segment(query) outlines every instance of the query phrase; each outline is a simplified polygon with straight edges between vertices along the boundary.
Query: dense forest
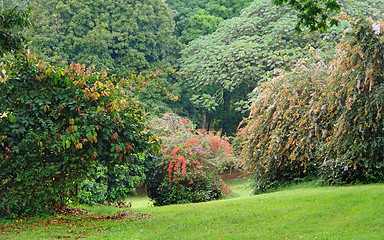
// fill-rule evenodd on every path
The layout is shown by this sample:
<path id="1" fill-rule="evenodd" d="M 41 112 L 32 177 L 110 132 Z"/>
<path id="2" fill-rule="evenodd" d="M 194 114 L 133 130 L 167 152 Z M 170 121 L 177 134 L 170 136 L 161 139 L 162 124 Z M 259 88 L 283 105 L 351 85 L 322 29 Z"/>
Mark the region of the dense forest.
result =
<path id="1" fill-rule="evenodd" d="M 144 0 L 140 1 L 102 0 L 11 0 L 1 2 L 3 24 L 1 57 L 0 112 L 0 167 L 6 171 L 0 174 L 0 190 L 9 189 L 0 194 L 0 216 L 7 212 L 26 215 L 62 207 L 70 198 L 88 204 L 123 200 L 128 194 L 132 194 L 137 183 L 144 182 L 157 205 L 205 201 L 222 197 L 218 173 L 229 169 L 240 168 L 253 174 L 256 192 L 299 179 L 318 179 L 331 184 L 383 182 L 382 123 L 382 88 L 383 0 L 358 1 L 354 0 L 326 1 L 300 8 L 301 0 L 292 6 L 286 1 L 256 0 Z M 24 212 L 24 207 L 36 205 L 35 199 L 45 199 L 38 207 Z M 51 195 L 46 197 L 47 188 Z"/>

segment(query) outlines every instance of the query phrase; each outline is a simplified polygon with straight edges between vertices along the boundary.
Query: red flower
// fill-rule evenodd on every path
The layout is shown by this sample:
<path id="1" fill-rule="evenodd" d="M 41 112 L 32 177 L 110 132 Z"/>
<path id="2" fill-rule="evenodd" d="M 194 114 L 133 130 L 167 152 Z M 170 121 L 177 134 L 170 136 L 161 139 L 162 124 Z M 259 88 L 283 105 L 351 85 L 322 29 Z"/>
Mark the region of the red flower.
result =
<path id="1" fill-rule="evenodd" d="M 178 154 L 178 148 L 177 147 L 172 150 L 172 155 L 175 156 Z"/>

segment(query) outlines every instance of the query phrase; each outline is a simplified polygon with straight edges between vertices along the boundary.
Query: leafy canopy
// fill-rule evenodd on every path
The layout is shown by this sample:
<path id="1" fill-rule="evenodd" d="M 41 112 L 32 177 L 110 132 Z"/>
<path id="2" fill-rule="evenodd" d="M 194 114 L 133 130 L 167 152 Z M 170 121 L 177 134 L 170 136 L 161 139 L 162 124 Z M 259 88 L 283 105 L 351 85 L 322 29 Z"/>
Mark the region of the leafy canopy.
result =
<path id="1" fill-rule="evenodd" d="M 164 66 L 174 63 L 182 46 L 173 35 L 174 23 L 170 11 L 165 3 L 160 0 L 128 1 L 118 0 L 99 0 L 93 1 L 81 0 L 75 1 L 53 0 L 41 0 L 33 3 L 33 16 L 36 20 L 36 26 L 28 32 L 31 51 L 47 61 L 52 61 L 55 57 L 60 56 L 65 60 L 83 63 L 89 65 L 104 66 L 110 68 L 127 68 L 132 71 Z"/>
<path id="2" fill-rule="evenodd" d="M 188 1 L 178 0 L 167 0 L 166 2 L 172 10 L 176 26 L 176 34 L 179 40 L 184 43 L 187 43 L 201 36 L 213 33 L 217 28 L 219 23 L 222 21 L 239 15 L 242 9 L 250 5 L 253 0 L 192 0 Z"/>
<path id="3" fill-rule="evenodd" d="M 307 27 L 311 30 L 309 31 L 322 30 L 324 31 L 331 27 L 338 24 L 337 20 L 331 18 L 331 13 L 340 11 L 341 5 L 335 0 L 322 0 L 318 1 L 310 0 L 273 0 L 274 5 L 281 5 L 286 3 L 295 9 L 298 13 L 298 20 L 297 24 L 295 28 L 297 32 L 301 32 L 302 26 Z"/>
<path id="4" fill-rule="evenodd" d="M 272 70 L 277 69 L 290 70 L 302 57 L 306 56 L 312 47 L 327 52 L 323 55 L 332 56 L 336 53 L 334 48 L 345 29 L 350 23 L 339 16 L 340 22 L 339 26 L 331 27 L 328 32 L 315 32 L 299 34 L 295 34 L 295 25 L 297 18 L 294 10 L 286 6 L 278 7 L 265 0 L 254 3 L 243 11 L 240 16 L 221 22 L 218 28 L 214 33 L 199 38 L 189 43 L 187 48 L 183 50 L 180 62 L 181 68 L 185 73 L 182 84 L 190 90 L 193 95 L 192 100 L 196 106 L 200 107 L 202 112 L 209 113 L 217 120 L 217 116 L 229 113 L 233 116 L 240 115 L 234 111 L 238 106 L 233 103 L 238 102 L 242 107 L 247 101 L 247 96 L 258 84 L 273 76 Z M 375 0 L 368 1 L 351 1 L 344 5 L 346 13 L 354 17 L 361 15 L 375 15 L 379 16 L 382 12 L 382 3 Z M 230 117 L 224 117 L 218 128 L 227 128 Z M 232 124 L 230 132 L 234 132 L 242 117 Z"/>

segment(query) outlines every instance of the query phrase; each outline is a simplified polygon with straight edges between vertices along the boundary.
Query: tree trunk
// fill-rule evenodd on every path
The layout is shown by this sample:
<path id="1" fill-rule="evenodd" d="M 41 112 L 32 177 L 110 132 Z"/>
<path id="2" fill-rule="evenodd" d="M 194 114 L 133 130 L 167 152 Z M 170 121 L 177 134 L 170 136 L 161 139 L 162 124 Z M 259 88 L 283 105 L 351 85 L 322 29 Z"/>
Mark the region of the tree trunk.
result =
<path id="1" fill-rule="evenodd" d="M 230 124 L 229 125 L 230 119 L 230 103 L 231 101 L 229 91 L 225 90 L 224 89 L 223 96 L 223 118 L 222 127 L 222 131 L 224 134 L 228 133 Z"/>

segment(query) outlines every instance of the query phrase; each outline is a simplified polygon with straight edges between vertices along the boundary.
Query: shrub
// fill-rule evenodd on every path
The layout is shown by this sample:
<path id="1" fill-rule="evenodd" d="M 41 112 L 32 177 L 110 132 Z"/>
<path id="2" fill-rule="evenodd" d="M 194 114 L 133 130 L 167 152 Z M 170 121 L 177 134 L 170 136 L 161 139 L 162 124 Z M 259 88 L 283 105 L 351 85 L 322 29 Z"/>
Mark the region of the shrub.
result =
<path id="1" fill-rule="evenodd" d="M 152 166 L 149 167 L 149 172 L 146 183 L 149 191 L 149 197 L 155 201 L 155 205 L 164 205 L 176 203 L 195 202 L 207 201 L 220 198 L 223 194 L 220 188 L 221 182 L 218 173 L 227 166 L 235 164 L 232 155 L 232 149 L 225 137 L 201 131 L 192 132 L 186 127 L 190 125 L 190 121 L 171 113 L 166 113 L 163 118 L 154 120 L 153 128 L 163 126 L 161 131 L 168 134 L 161 137 L 163 144 L 160 155 L 152 156 Z M 162 125 L 157 123 L 163 122 Z"/>
<path id="2" fill-rule="evenodd" d="M 382 151 L 384 144 L 382 138 L 384 126 L 382 117 L 383 113 L 383 58 L 384 54 L 383 45 L 384 40 L 382 32 L 384 28 L 383 21 L 373 22 L 369 20 L 358 20 L 337 47 L 336 59 L 328 66 L 316 60 L 320 56 L 315 56 L 310 61 L 318 64 L 299 64 L 297 68 L 290 72 L 283 72 L 278 76 L 259 86 L 252 105 L 249 123 L 245 128 L 246 136 L 246 142 L 243 153 L 246 158 L 250 171 L 254 173 L 255 182 L 259 190 L 264 190 L 279 184 L 289 182 L 299 178 L 315 178 L 320 177 L 327 182 L 340 184 L 360 182 L 366 183 L 384 181 L 383 170 L 384 164 Z"/>
<path id="3" fill-rule="evenodd" d="M 293 180 L 299 178 L 303 178 L 315 175 L 317 170 L 314 160 L 318 146 L 317 142 L 321 140 L 322 136 L 321 131 L 318 127 L 316 121 L 320 121 L 317 115 L 317 111 L 312 111 L 312 106 L 316 100 L 322 97 L 322 92 L 326 83 L 327 68 L 321 60 L 317 61 L 307 60 L 303 59 L 292 72 L 281 72 L 279 76 L 272 79 L 260 85 L 257 89 L 254 101 L 251 106 L 251 111 L 248 124 L 243 130 L 246 141 L 243 150 L 243 155 L 247 161 L 247 168 L 254 174 L 256 188 L 259 190 L 264 190 Z"/>
<path id="4" fill-rule="evenodd" d="M 332 131 L 328 131 L 322 149 L 324 156 L 322 166 L 322 177 L 331 183 L 351 183 L 358 182 L 367 183 L 384 181 L 384 157 L 383 152 L 384 142 L 382 137 L 384 133 L 383 109 L 384 99 L 384 50 L 383 46 L 384 40 L 384 20 L 374 21 L 368 19 L 356 21 L 354 27 L 347 36 L 337 47 L 337 59 L 331 64 L 332 71 L 329 77 L 328 87 L 324 97 L 318 104 L 328 110 L 320 114 L 331 119 Z"/>
<path id="5" fill-rule="evenodd" d="M 5 77 L 0 79 L 0 151 L 0 217 L 13 217 L 49 213 L 64 206 L 71 197 L 70 192 L 84 178 L 94 165 L 100 162 L 109 167 L 127 162 L 131 154 L 144 151 L 154 143 L 145 127 L 143 114 L 139 105 L 131 100 L 129 89 L 125 88 L 127 82 L 123 79 L 116 79 L 105 72 L 91 72 L 91 69 L 79 64 L 48 66 L 38 61 L 32 56 L 25 53 L 20 53 L 15 62 L 5 65 L 2 70 Z"/>
<path id="6" fill-rule="evenodd" d="M 100 204 L 106 202 L 122 202 L 130 195 L 136 195 L 136 185 L 145 179 L 143 166 L 144 156 L 143 154 L 132 156 L 129 163 L 115 165 L 113 169 L 109 169 L 105 165 L 99 164 L 89 173 L 89 177 L 80 183 L 79 188 L 78 199 L 79 203 L 91 205 Z"/>

